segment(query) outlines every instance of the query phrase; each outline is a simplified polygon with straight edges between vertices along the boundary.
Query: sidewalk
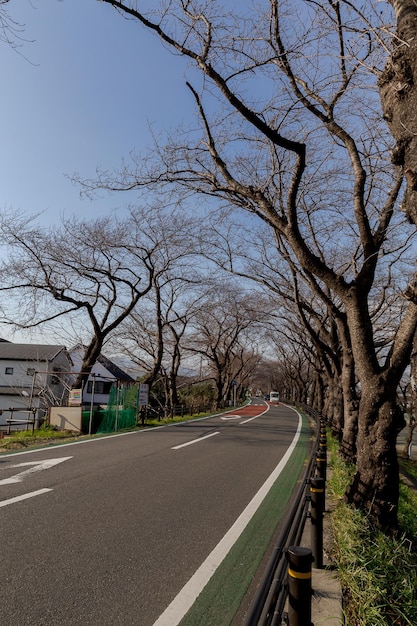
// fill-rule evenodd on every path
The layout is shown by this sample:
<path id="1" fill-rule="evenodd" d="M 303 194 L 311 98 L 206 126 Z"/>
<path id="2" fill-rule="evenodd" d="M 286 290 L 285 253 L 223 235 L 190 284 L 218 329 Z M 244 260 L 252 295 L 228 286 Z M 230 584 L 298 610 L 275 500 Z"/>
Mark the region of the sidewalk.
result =
<path id="1" fill-rule="evenodd" d="M 330 514 L 333 506 L 332 502 L 326 500 L 326 509 L 323 520 L 323 569 L 312 568 L 312 589 L 313 593 L 312 602 L 312 623 L 316 626 L 340 626 L 344 623 L 342 611 L 342 593 L 337 570 L 332 569 L 332 563 L 329 556 L 333 550 L 332 541 L 333 541 L 330 523 Z M 311 548 L 311 523 L 307 519 L 301 543 L 301 547 Z"/>

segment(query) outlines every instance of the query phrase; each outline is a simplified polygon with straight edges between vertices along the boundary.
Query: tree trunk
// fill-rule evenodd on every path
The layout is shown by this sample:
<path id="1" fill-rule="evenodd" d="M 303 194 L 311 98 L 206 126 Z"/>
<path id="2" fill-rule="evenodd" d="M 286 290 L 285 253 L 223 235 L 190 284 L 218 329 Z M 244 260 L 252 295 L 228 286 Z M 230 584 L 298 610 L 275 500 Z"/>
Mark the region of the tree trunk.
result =
<path id="1" fill-rule="evenodd" d="M 417 333 L 415 333 L 413 343 L 413 349 L 410 361 L 410 397 L 407 403 L 408 407 L 408 417 L 406 437 L 403 451 L 405 458 L 411 458 L 411 448 L 416 422 L 417 398 Z"/>
<path id="2" fill-rule="evenodd" d="M 357 442 L 357 458 L 356 471 L 353 482 L 346 496 L 348 501 L 365 512 L 374 526 L 385 531 L 393 532 L 398 528 L 397 515 L 399 492 L 399 469 L 395 441 L 403 423 L 403 416 L 396 403 L 396 389 L 387 389 L 386 381 L 381 377 L 375 377 L 363 385 L 362 396 L 359 411 L 359 424 Z"/>
<path id="3" fill-rule="evenodd" d="M 348 492 L 348 501 L 354 504 L 364 511 L 374 525 L 386 531 L 395 531 L 398 525 L 397 516 L 399 485 L 399 477 L 396 445 L 397 435 L 405 424 L 402 410 L 397 406 L 397 387 L 411 356 L 413 338 L 416 328 L 416 311 L 414 305 L 410 305 L 403 318 L 395 339 L 395 344 L 384 366 L 379 363 L 372 342 L 372 331 L 368 314 L 360 290 L 351 290 L 351 298 L 345 302 L 349 325 L 353 356 L 361 388 L 358 419 L 356 473 L 352 484 Z"/>
<path id="4" fill-rule="evenodd" d="M 314 378 L 314 384 L 312 390 L 313 404 L 313 408 L 315 408 L 319 413 L 323 413 L 324 399 L 324 385 L 322 377 L 316 372 Z"/>
<path id="5" fill-rule="evenodd" d="M 223 400 L 223 381 L 222 377 L 220 373 L 218 373 L 215 379 L 215 409 L 220 408 L 222 404 Z"/>
<path id="6" fill-rule="evenodd" d="M 335 383 L 332 388 L 333 402 L 333 406 L 332 423 L 337 424 L 343 428 L 344 428 L 344 414 L 343 389 L 340 378 L 338 376 L 335 371 L 334 381 Z"/>
<path id="7" fill-rule="evenodd" d="M 90 343 L 85 349 L 81 367 L 81 371 L 77 375 L 76 379 L 72 385 L 72 389 L 82 389 L 89 376 L 93 367 L 97 360 L 100 355 L 103 343 L 102 338 L 97 337 L 93 337 Z"/>
<path id="8" fill-rule="evenodd" d="M 344 352 L 341 377 L 341 383 L 343 395 L 343 431 L 341 439 L 340 453 L 343 459 L 348 462 L 352 463 L 356 463 L 356 443 L 358 428 L 358 416 L 359 402 L 356 391 L 354 363 L 350 349 Z"/>
<path id="9" fill-rule="evenodd" d="M 397 23 L 397 36 L 394 40 L 394 49 L 379 80 L 380 93 L 384 116 L 396 141 L 396 146 L 392 153 L 392 162 L 404 168 L 407 186 L 403 203 L 403 207 L 410 222 L 417 225 L 417 6 L 413 0 L 390 0 L 395 12 Z"/>
<path id="10" fill-rule="evenodd" d="M 171 364 L 171 369 L 169 375 L 169 402 L 172 408 L 175 409 L 175 406 L 179 404 L 179 401 L 177 387 L 177 382 L 178 372 L 180 364 L 180 359 L 179 352 L 176 345 L 174 349 L 174 353 Z"/>

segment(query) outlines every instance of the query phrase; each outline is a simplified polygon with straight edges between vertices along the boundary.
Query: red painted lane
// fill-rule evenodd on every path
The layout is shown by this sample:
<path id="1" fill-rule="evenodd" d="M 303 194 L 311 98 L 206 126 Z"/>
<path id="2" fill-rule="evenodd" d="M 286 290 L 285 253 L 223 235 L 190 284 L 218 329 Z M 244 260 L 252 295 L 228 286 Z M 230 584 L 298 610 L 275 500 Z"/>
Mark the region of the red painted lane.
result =
<path id="1" fill-rule="evenodd" d="M 268 406 L 264 405 L 248 405 L 243 408 L 231 411 L 223 414 L 225 416 L 231 416 L 233 415 L 245 417 L 251 417 L 259 415 L 263 413 L 267 410 Z"/>

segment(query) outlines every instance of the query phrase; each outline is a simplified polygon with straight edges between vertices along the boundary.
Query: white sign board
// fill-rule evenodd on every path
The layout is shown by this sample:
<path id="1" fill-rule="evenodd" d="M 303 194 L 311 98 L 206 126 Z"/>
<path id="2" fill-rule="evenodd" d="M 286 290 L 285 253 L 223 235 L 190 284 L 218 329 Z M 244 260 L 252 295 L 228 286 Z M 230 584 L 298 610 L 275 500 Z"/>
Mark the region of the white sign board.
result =
<path id="1" fill-rule="evenodd" d="M 81 406 L 82 402 L 82 388 L 78 389 L 71 389 L 69 392 L 69 398 L 68 402 L 69 406 Z"/>
<path id="2" fill-rule="evenodd" d="M 144 406 L 148 405 L 149 401 L 149 384 L 140 384 L 139 387 L 138 405 L 140 406 Z"/>

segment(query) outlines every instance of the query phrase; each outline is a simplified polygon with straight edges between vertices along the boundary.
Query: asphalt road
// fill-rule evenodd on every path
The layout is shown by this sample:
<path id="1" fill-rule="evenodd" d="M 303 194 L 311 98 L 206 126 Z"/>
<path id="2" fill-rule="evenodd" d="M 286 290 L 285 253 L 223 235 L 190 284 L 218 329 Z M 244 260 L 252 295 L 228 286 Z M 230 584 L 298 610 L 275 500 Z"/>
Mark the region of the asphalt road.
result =
<path id="1" fill-rule="evenodd" d="M 62 445 L 27 453 L 0 456 L 0 518 L 1 522 L 0 573 L 1 598 L 0 619 L 2 626 L 95 625 L 127 625 L 152 626 L 218 544 L 277 466 L 293 440 L 298 426 L 298 416 L 291 408 L 271 406 L 263 415 L 253 416 L 268 407 L 256 398 L 261 407 L 240 415 L 219 416 L 162 428 L 97 439 L 83 443 Z"/>

